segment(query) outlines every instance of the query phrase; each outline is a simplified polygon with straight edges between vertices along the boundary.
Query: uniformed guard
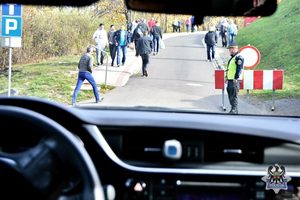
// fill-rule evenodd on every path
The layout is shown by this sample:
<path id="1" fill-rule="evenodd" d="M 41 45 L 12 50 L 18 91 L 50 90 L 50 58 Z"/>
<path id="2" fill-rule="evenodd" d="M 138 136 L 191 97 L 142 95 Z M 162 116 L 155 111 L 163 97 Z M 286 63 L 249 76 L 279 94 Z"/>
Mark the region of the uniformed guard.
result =
<path id="1" fill-rule="evenodd" d="M 240 82 L 242 79 L 243 70 L 244 66 L 244 59 L 240 54 L 239 56 L 238 45 L 235 43 L 233 43 L 228 47 L 231 57 L 228 62 L 226 70 L 225 79 L 225 84 L 227 84 L 227 91 L 229 100 L 231 107 L 230 114 L 238 114 L 238 94 L 239 90 Z"/>

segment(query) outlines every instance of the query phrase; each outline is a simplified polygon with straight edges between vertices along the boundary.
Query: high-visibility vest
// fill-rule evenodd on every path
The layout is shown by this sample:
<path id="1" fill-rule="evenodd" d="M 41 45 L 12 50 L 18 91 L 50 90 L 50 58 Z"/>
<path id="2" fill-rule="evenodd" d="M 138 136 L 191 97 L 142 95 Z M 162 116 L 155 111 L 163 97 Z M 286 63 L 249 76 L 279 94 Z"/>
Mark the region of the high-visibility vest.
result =
<path id="1" fill-rule="evenodd" d="M 235 60 L 236 62 L 236 56 L 238 55 L 235 55 L 230 61 L 227 66 L 226 71 L 225 79 L 226 78 L 228 80 L 234 80 L 235 78 L 236 71 L 237 67 L 236 64 Z"/>

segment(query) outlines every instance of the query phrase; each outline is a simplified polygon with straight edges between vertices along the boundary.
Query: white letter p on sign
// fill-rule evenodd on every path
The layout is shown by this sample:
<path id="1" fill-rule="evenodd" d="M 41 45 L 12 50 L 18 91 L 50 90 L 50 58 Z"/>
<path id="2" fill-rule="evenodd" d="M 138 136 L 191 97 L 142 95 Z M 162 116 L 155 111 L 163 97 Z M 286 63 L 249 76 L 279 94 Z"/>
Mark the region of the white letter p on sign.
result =
<path id="1" fill-rule="evenodd" d="M 14 31 L 17 30 L 17 20 L 15 19 L 7 19 L 6 21 L 6 25 L 5 34 L 9 34 L 10 31 Z"/>

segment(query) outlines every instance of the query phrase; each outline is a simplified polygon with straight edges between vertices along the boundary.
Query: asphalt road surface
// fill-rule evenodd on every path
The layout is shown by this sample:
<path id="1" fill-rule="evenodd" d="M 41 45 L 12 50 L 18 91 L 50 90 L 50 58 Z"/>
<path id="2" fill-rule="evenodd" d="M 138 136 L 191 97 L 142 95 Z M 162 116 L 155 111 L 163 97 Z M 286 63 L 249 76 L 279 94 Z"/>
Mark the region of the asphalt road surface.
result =
<path id="1" fill-rule="evenodd" d="M 99 106 L 135 107 L 153 107 L 158 109 L 163 108 L 179 109 L 199 111 L 210 112 L 224 112 L 222 108 L 222 91 L 214 89 L 214 68 L 211 62 L 207 62 L 206 57 L 206 49 L 203 45 L 202 41 L 204 34 L 192 34 L 188 35 L 175 37 L 164 40 L 166 48 L 161 50 L 160 54 L 155 56 L 151 55 L 150 59 L 150 63 L 148 67 L 148 77 L 142 77 L 140 73 L 131 77 L 127 84 L 123 87 L 119 87 L 106 94 L 103 102 Z M 240 99 L 239 104 L 239 113 L 244 114 L 264 114 L 262 110 L 251 104 L 249 104 L 244 100 Z M 225 106 L 228 112 L 230 108 L 227 95 L 225 90 Z"/>

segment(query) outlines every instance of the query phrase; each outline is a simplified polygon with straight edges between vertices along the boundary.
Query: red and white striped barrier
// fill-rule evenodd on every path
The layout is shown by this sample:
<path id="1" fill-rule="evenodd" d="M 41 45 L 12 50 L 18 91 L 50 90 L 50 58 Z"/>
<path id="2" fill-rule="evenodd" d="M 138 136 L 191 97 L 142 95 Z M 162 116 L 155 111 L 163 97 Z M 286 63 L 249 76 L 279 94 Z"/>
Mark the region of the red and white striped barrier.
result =
<path id="1" fill-rule="evenodd" d="M 243 81 L 241 82 L 240 89 L 257 90 L 279 90 L 283 89 L 283 74 L 284 74 L 283 70 L 245 70 L 244 73 Z"/>
<path id="2" fill-rule="evenodd" d="M 274 94 L 275 90 L 281 90 L 283 89 L 283 85 L 284 71 L 282 70 L 244 70 L 243 75 L 243 79 L 240 83 L 240 89 L 253 90 L 273 90 L 273 103 L 272 112 L 274 109 Z M 226 110 L 224 106 L 224 100 L 225 78 L 225 71 L 222 69 L 217 69 L 219 70 L 215 70 L 215 89 L 222 89 L 223 95 L 222 93 L 223 99 L 223 109 Z"/>
<path id="3" fill-rule="evenodd" d="M 283 89 L 283 83 L 284 71 L 282 70 L 244 70 L 243 79 L 240 84 L 240 89 L 255 90 L 279 90 Z M 224 89 L 225 87 L 225 71 L 223 70 L 215 70 L 215 89 Z"/>

